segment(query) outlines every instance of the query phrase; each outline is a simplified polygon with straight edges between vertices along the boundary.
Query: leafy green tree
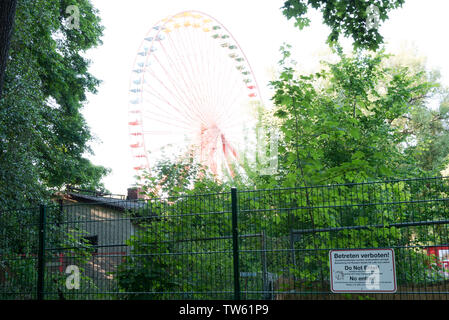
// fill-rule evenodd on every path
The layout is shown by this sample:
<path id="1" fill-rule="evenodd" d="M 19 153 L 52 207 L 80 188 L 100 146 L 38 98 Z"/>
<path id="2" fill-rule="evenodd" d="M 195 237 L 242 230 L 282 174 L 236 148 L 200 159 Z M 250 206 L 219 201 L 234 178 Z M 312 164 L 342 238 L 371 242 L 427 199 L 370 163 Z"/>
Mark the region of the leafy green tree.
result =
<path id="1" fill-rule="evenodd" d="M 407 67 L 409 72 L 417 75 L 421 83 L 428 83 L 432 85 L 426 90 L 424 90 L 421 95 L 414 98 L 410 108 L 403 116 L 395 121 L 395 125 L 399 128 L 401 132 L 405 137 L 403 148 L 406 155 L 410 160 L 410 170 L 420 172 L 425 175 L 430 176 L 439 175 L 442 169 L 446 168 L 447 164 L 447 156 L 449 153 L 449 144 L 448 137 L 449 129 L 447 120 L 449 89 L 441 83 L 441 73 L 437 70 L 427 70 L 425 57 L 419 55 L 415 48 L 409 45 L 405 45 L 393 56 L 383 63 L 390 69 L 397 69 L 403 67 Z"/>
<path id="2" fill-rule="evenodd" d="M 388 12 L 402 6 L 405 0 L 391 0 L 373 1 L 357 0 L 353 1 L 341 0 L 334 1 L 320 0 L 286 0 L 282 9 L 284 15 L 289 19 L 295 19 L 295 26 L 302 29 L 310 24 L 310 19 L 305 16 L 310 7 L 322 11 L 323 22 L 332 29 L 327 41 L 330 44 L 338 42 L 340 36 L 351 37 L 354 41 L 355 48 L 364 48 L 372 50 L 378 49 L 379 45 L 383 43 L 383 38 L 378 31 L 378 26 L 371 27 L 367 23 L 369 16 L 370 5 L 375 5 L 378 11 L 371 13 L 378 16 L 379 23 L 388 19 Z"/>
<path id="3" fill-rule="evenodd" d="M 403 125 L 402 132 L 408 136 L 405 153 L 413 160 L 413 165 L 419 169 L 424 174 L 431 176 L 439 175 L 441 171 L 446 169 L 449 161 L 449 128 L 448 124 L 449 116 L 449 102 L 447 93 L 439 103 L 438 108 L 432 109 L 422 105 L 417 106 L 411 110 L 409 114 L 404 115 L 404 120 L 401 124 Z"/>
<path id="4" fill-rule="evenodd" d="M 200 175 L 205 175 L 206 172 L 195 160 L 192 153 L 188 152 L 173 159 L 173 158 L 166 156 L 158 160 L 152 168 L 150 172 L 146 172 L 141 176 L 138 177 L 138 183 L 142 184 L 144 192 L 149 196 L 156 198 L 163 196 L 175 196 L 185 192 L 191 188 Z"/>
<path id="5" fill-rule="evenodd" d="M 290 55 L 289 46 L 281 48 L 283 56 L 279 78 L 271 83 L 275 91 L 273 98 L 275 106 L 271 123 L 279 125 L 281 136 L 279 143 L 279 173 L 276 179 L 266 177 L 255 180 L 258 188 L 294 187 L 295 196 L 289 194 L 291 189 L 285 189 L 273 198 L 268 194 L 258 198 L 255 208 L 275 208 L 282 202 L 282 208 L 305 208 L 294 212 L 280 209 L 279 215 L 270 216 L 276 228 L 270 228 L 274 237 L 288 237 L 289 229 L 310 230 L 320 228 L 390 224 L 409 220 L 410 211 L 418 221 L 440 216 L 437 209 L 417 210 L 405 203 L 423 194 L 438 192 L 438 188 L 401 183 L 386 184 L 379 188 L 376 184 L 358 187 L 350 183 L 435 174 L 447 155 L 447 128 L 444 121 L 446 98 L 442 97 L 439 111 L 428 108 L 428 101 L 443 92 L 434 74 L 427 72 L 422 65 L 407 65 L 403 63 L 390 63 L 391 57 L 382 53 L 368 53 L 359 49 L 351 56 L 345 54 L 337 47 L 338 61 L 334 63 L 324 63 L 321 71 L 308 75 L 299 75 L 294 68 L 295 64 Z M 320 249 L 336 247 L 384 247 L 428 243 L 436 240 L 435 235 L 429 236 L 428 229 L 406 230 L 378 228 L 373 230 L 341 230 L 336 237 L 324 232 L 304 234 L 295 245 L 316 252 Z M 282 263 L 290 268 L 289 273 L 304 281 L 312 283 L 322 282 L 325 288 L 328 277 L 327 271 L 322 268 L 328 261 L 327 255 L 316 255 L 299 257 L 294 265 Z M 401 250 L 398 254 L 398 274 L 402 281 L 428 281 L 425 252 L 406 253 Z M 390 197 L 404 201 L 404 205 L 381 208 L 374 206 L 353 207 L 354 203 L 381 203 Z M 312 186 L 342 184 L 336 193 Z M 263 229 L 263 221 L 251 223 Z M 405 259 L 413 259 L 413 271 Z"/>
<path id="6" fill-rule="evenodd" d="M 373 180 L 385 177 L 400 177 L 413 175 L 406 164 L 410 162 L 400 145 L 407 139 L 396 123 L 416 105 L 420 105 L 426 95 L 436 84 L 423 80 L 421 74 L 410 73 L 406 67 L 388 68 L 381 63 L 387 58 L 383 53 L 369 54 L 358 51 L 351 57 L 339 52 L 340 60 L 336 64 L 329 63 L 318 73 L 306 76 L 296 76 L 295 71 L 291 64 L 288 48 L 283 48 L 282 71 L 278 80 L 271 82 L 275 92 L 273 99 L 276 106 L 274 116 L 282 121 L 280 128 L 282 135 L 279 147 L 282 186 L 293 186 L 351 182 Z"/>
<path id="7" fill-rule="evenodd" d="M 14 26 L 11 38 L 2 96 L 0 102 L 0 205 L 2 209 L 0 225 L 2 243 L 0 264 L 10 271 L 9 277 L 4 284 L 14 292 L 34 292 L 30 284 L 35 282 L 35 257 L 38 232 L 34 228 L 38 211 L 2 211 L 22 207 L 36 207 L 37 203 L 49 202 L 52 191 L 70 184 L 76 186 L 101 186 L 101 179 L 108 171 L 105 167 L 93 165 L 85 156 L 90 151 L 89 142 L 92 138 L 88 126 L 81 113 L 88 92 L 95 93 L 99 81 L 88 72 L 89 61 L 83 57 L 84 51 L 101 44 L 102 29 L 97 12 L 88 0 L 75 1 L 69 0 L 18 0 Z M 56 235 L 65 235 L 65 246 L 80 246 L 79 241 L 71 241 L 70 235 L 59 229 L 53 229 L 48 234 L 48 242 L 63 247 Z M 72 25 L 66 9 L 75 5 L 80 14 L 79 24 Z M 48 273 L 48 280 L 51 286 L 64 287 L 63 277 Z M 76 262 L 85 261 L 90 254 L 80 249 Z"/>
<path id="8" fill-rule="evenodd" d="M 98 186 L 102 177 L 109 172 L 106 168 L 94 165 L 84 157 L 90 152 L 89 143 L 92 137 L 86 122 L 81 113 L 88 92 L 95 93 L 99 81 L 88 72 L 89 61 L 82 56 L 86 50 L 101 44 L 102 27 L 96 10 L 88 0 L 60 0 L 44 1 L 18 0 L 15 23 L 11 41 L 3 94 L 0 105 L 0 204 L 11 207 L 34 204 L 47 196 L 50 190 L 60 188 L 67 184 L 82 186 Z M 80 14 L 78 23 L 74 26 L 70 22 L 70 16 L 67 10 L 70 6 L 76 6 Z"/>
<path id="9" fill-rule="evenodd" d="M 232 265 L 232 257 L 226 253 L 231 251 L 231 219 L 229 210 L 230 202 L 229 189 L 230 185 L 218 181 L 203 169 L 191 157 L 181 158 L 174 161 L 162 160 L 153 168 L 152 173 L 143 176 L 140 181 L 146 194 L 149 198 L 144 211 L 131 214 L 139 225 L 139 230 L 131 238 L 127 244 L 132 248 L 131 253 L 119 267 L 116 274 L 121 293 L 119 297 L 129 299 L 166 299 L 181 298 L 210 299 L 208 292 L 232 291 L 229 272 Z"/>

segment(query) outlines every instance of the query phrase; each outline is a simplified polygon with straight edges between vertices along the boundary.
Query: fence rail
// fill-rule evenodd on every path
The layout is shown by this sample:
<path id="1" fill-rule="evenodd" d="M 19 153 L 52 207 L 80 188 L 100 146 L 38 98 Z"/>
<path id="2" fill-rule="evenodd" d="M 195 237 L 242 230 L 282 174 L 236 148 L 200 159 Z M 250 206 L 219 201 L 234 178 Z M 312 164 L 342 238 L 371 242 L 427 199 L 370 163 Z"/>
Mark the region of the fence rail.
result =
<path id="1" fill-rule="evenodd" d="M 0 215 L 0 299 L 360 299 L 449 299 L 449 179 L 439 177 L 267 190 L 231 190 L 225 193 L 192 195 L 161 199 L 137 200 L 130 206 L 130 200 L 110 199 L 106 202 L 73 203 L 63 202 L 38 208 L 6 211 Z M 329 254 L 330 250 L 380 249 L 394 249 L 397 290 L 393 293 L 332 293 Z M 127 201 L 126 210 L 115 210 L 110 201 Z"/>

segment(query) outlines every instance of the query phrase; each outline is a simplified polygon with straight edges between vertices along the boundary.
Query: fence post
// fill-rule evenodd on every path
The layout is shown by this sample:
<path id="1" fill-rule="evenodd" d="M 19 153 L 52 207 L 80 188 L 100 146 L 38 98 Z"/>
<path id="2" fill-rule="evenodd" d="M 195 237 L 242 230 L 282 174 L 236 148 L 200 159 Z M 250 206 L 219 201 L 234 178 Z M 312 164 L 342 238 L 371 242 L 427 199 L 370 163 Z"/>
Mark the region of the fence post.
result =
<path id="1" fill-rule="evenodd" d="M 261 251 L 262 269 L 262 274 L 263 272 L 262 279 L 263 295 L 264 299 L 270 299 L 270 293 L 268 293 L 269 289 L 268 280 L 267 263 L 266 242 L 265 232 L 266 231 L 262 230 L 261 235 L 261 245 L 262 253 Z"/>
<path id="2" fill-rule="evenodd" d="M 232 227 L 233 249 L 233 256 L 234 278 L 234 300 L 240 300 L 241 293 L 240 290 L 240 282 L 239 259 L 239 245 L 238 240 L 239 236 L 238 231 L 238 212 L 237 193 L 237 189 L 233 186 L 231 189 L 231 196 L 232 218 Z"/>
<path id="3" fill-rule="evenodd" d="M 38 263 L 37 286 L 37 300 L 44 300 L 44 288 L 45 266 L 45 233 L 46 213 L 47 209 L 45 205 L 40 205 L 39 222 L 39 238 L 38 259 Z"/>

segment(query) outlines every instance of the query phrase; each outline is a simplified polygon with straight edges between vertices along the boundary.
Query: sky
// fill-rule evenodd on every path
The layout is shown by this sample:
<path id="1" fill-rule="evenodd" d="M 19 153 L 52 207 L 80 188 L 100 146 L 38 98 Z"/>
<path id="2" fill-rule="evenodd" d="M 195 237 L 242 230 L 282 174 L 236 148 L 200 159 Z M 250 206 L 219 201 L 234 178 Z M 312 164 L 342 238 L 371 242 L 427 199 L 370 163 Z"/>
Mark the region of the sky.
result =
<path id="1" fill-rule="evenodd" d="M 248 60 L 261 90 L 261 99 L 266 106 L 270 105 L 271 92 L 268 85 L 281 57 L 279 49 L 284 42 L 293 45 L 292 54 L 301 72 L 316 70 L 320 61 L 329 52 L 325 42 L 330 29 L 322 23 L 320 12 L 311 11 L 309 15 L 312 21 L 310 26 L 303 30 L 296 29 L 282 14 L 283 0 L 166 0 L 162 1 L 146 0 L 90 0 L 98 10 L 104 28 L 103 45 L 88 51 L 85 55 L 91 61 L 90 72 L 102 81 L 96 94 L 88 94 L 88 100 L 83 109 L 83 113 L 95 139 L 91 144 L 94 154 L 88 156 L 94 164 L 111 168 L 112 173 L 102 181 L 108 190 L 117 194 L 126 194 L 127 189 L 135 182 L 131 161 L 131 150 L 129 146 L 128 119 L 129 81 L 139 46 L 145 35 L 157 22 L 166 17 L 188 10 L 196 10 L 211 16 L 227 28 L 240 45 Z M 440 69 L 443 84 L 449 87 L 449 47 L 447 33 L 449 29 L 449 20 L 447 16 L 449 9 L 449 0 L 406 0 L 402 8 L 391 12 L 387 21 L 382 24 L 380 31 L 386 41 L 385 45 L 388 52 L 397 53 L 405 44 L 407 48 L 415 47 L 419 55 L 426 56 L 428 69 Z M 343 41 L 347 46 L 350 41 Z"/>

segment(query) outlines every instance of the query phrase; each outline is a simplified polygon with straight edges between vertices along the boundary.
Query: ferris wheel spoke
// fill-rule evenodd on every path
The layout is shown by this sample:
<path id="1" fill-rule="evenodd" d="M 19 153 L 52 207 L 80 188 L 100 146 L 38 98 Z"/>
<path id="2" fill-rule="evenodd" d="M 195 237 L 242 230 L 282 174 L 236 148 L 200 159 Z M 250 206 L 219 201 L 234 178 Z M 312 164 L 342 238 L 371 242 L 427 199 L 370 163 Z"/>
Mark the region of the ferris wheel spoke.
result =
<path id="1" fill-rule="evenodd" d="M 165 68 L 163 62 L 162 64 L 156 55 L 155 58 L 156 60 L 167 76 L 170 81 L 170 82 L 173 87 L 178 93 L 180 95 L 184 95 L 184 98 L 189 98 L 188 91 L 187 93 L 186 88 L 184 88 L 177 83 L 175 79 L 171 76 L 172 73 L 176 73 L 177 71 L 178 70 L 174 70 L 174 72 L 171 72 Z M 170 56 L 167 55 L 167 58 L 170 59 L 170 65 L 174 65 L 173 61 Z M 189 108 L 189 106 L 186 102 L 186 107 Z M 187 84 L 184 79 L 183 79 L 185 84 Z"/>
<path id="2" fill-rule="evenodd" d="M 153 71 L 149 71 L 146 73 L 153 77 L 160 85 L 162 85 L 169 95 L 169 96 L 173 96 L 174 100 L 181 106 L 179 107 L 175 106 L 174 104 L 170 103 L 170 106 L 180 113 L 187 117 L 191 117 L 191 115 L 185 110 L 183 109 L 189 108 L 189 104 L 182 99 L 183 98 L 176 94 L 167 86 L 167 84 L 162 81 Z M 176 91 L 178 87 L 174 81 L 174 80 L 169 77 L 168 78 L 168 79 L 172 84 L 172 86 Z M 152 87 L 152 86 L 147 84 L 146 89 L 151 91 Z M 166 72 L 168 76 L 169 74 L 169 73 L 165 71 Z M 168 100 L 164 99 L 162 99 L 166 101 Z"/>
<path id="3" fill-rule="evenodd" d="M 187 125 L 187 124 L 172 121 L 168 120 L 167 119 L 167 118 L 161 115 L 154 116 L 156 115 L 152 114 L 151 116 L 149 115 L 142 116 L 150 121 L 169 126 L 170 130 L 175 129 L 179 130 L 181 129 L 185 131 L 190 129 Z"/>
<path id="4" fill-rule="evenodd" d="M 228 122 L 230 118 L 239 121 L 243 121 L 243 119 L 240 108 L 242 107 L 237 104 L 238 96 L 234 96 L 232 100 L 227 99 L 221 107 L 221 110 L 219 110 L 218 115 L 222 121 L 223 126 L 224 125 Z M 232 108 L 235 113 L 229 112 L 225 112 L 226 109 L 230 109 Z M 238 119 L 235 119 L 235 114 L 239 114 L 239 115 Z"/>
<path id="5" fill-rule="evenodd" d="M 194 81 L 197 85 L 198 91 L 203 92 L 204 102 L 205 106 L 210 107 L 212 99 L 212 95 L 208 93 L 205 89 L 205 84 L 210 83 L 217 83 L 217 79 L 211 77 L 211 73 L 213 76 L 213 73 L 205 71 L 204 67 L 200 69 L 193 70 L 192 68 L 191 73 L 197 72 L 200 76 L 196 77 L 203 80 L 201 81 Z M 190 63 L 198 66 L 202 66 L 212 59 L 210 57 L 217 57 L 216 52 L 210 52 L 205 56 L 200 54 L 203 52 L 201 50 L 198 52 L 194 52 L 192 55 L 195 60 Z M 193 37 L 194 33 L 192 29 L 188 30 L 187 34 L 189 38 L 186 37 L 186 42 L 187 40 L 189 45 L 191 43 L 196 48 L 202 48 L 198 38 L 200 33 L 197 33 L 197 37 Z M 184 49 L 186 45 L 185 41 L 182 41 Z M 216 64 L 221 64 L 219 60 Z"/>
<path id="6" fill-rule="evenodd" d="M 144 92 L 146 92 L 155 98 L 159 100 L 163 104 L 153 104 L 154 108 L 161 111 L 162 112 L 167 114 L 165 115 L 173 114 L 173 111 L 175 112 L 174 114 L 176 114 L 176 110 L 177 111 L 181 109 L 174 105 L 173 104 L 172 102 L 167 100 L 167 99 L 157 92 L 148 88 L 144 88 Z M 186 121 L 190 120 L 192 121 L 196 120 L 188 116 L 187 117 Z M 183 112 L 179 111 L 179 113 L 178 118 L 181 115 L 185 115 Z M 163 107 L 167 107 L 164 110 Z M 184 118 L 180 117 L 182 119 L 186 119 Z"/>
<path id="7" fill-rule="evenodd" d="M 207 66 L 208 74 L 213 76 L 206 82 L 210 84 L 215 83 L 227 83 L 227 80 L 233 69 L 222 59 L 228 57 L 223 57 L 223 48 L 220 48 L 216 42 L 215 47 L 210 47 L 210 53 L 203 52 L 202 59 L 208 61 Z M 214 95 L 210 95 L 210 103 L 211 110 L 213 114 L 217 115 L 217 109 L 219 108 L 220 102 L 226 98 L 226 93 L 221 93 L 225 88 L 227 86 L 218 86 L 218 89 Z M 211 61 L 210 57 L 220 57 L 220 60 L 219 60 L 211 66 Z M 221 49 L 221 52 L 217 51 L 217 49 Z M 222 66 L 229 66 L 226 68 Z M 212 45 L 212 43 L 209 44 Z"/>
<path id="8" fill-rule="evenodd" d="M 167 76 L 167 80 L 170 82 L 171 86 L 174 90 L 171 90 L 164 82 L 159 79 L 154 72 L 149 72 L 152 77 L 155 78 L 158 83 L 163 86 L 163 87 L 167 92 L 169 94 L 173 97 L 176 102 L 182 105 L 183 104 L 187 105 L 183 100 L 182 94 L 179 91 L 177 86 L 175 86 L 175 80 L 170 77 L 168 71 L 164 70 L 166 72 Z M 179 108 L 175 111 L 182 113 L 182 112 Z M 152 88 L 152 85 L 148 85 L 149 88 Z M 157 58 L 156 59 L 158 62 Z"/>
<path id="9" fill-rule="evenodd" d="M 178 129 L 189 130 L 192 128 L 191 124 L 187 123 L 186 122 L 182 120 L 178 120 L 175 118 L 170 118 L 165 115 L 158 114 L 153 112 L 150 113 L 144 113 L 143 116 L 144 118 L 149 120 L 148 126 L 155 127 L 157 126 L 152 124 L 154 123 L 156 124 L 158 123 L 166 125 L 170 127 L 170 131 L 173 127 L 173 129 Z"/>
<path id="10" fill-rule="evenodd" d="M 170 42 L 173 48 L 173 52 L 176 54 L 175 61 L 182 61 L 183 56 L 185 58 L 187 63 L 174 63 L 184 83 L 188 89 L 191 97 L 192 102 L 191 109 L 198 117 L 204 121 L 208 121 L 207 120 L 203 112 L 204 106 L 204 97 L 202 97 L 201 91 L 198 87 L 198 79 L 202 75 L 199 75 L 197 70 L 189 69 L 188 66 L 195 65 L 195 62 L 191 60 L 191 55 L 194 54 L 187 49 L 184 43 L 180 38 L 179 43 L 180 48 L 173 47 L 173 42 Z M 182 51 L 183 53 L 179 52 Z"/>
<path id="11" fill-rule="evenodd" d="M 217 91 L 216 95 L 218 99 L 215 104 L 215 112 L 219 111 L 216 109 L 221 109 L 220 106 L 224 103 L 222 102 L 226 101 L 232 92 L 233 91 L 228 89 L 230 88 L 225 86 L 220 86 Z M 230 83 L 228 84 L 234 83 L 234 84 L 239 80 L 235 78 L 234 66 L 228 64 L 228 68 L 226 68 L 225 72 L 221 72 L 221 68 L 219 73 L 222 74 L 220 81 L 224 83 Z M 218 66 L 214 66 L 215 70 Z M 217 45 L 219 44 L 218 42 Z"/>
<path id="12" fill-rule="evenodd" d="M 198 117 L 199 118 L 203 118 L 203 114 L 202 116 L 199 111 L 200 109 L 200 105 L 199 105 L 197 97 L 192 93 L 194 93 L 192 88 L 188 85 L 189 80 L 186 80 L 186 76 L 185 78 L 184 73 L 179 67 L 178 63 L 174 62 L 172 58 L 167 53 L 167 56 L 170 61 L 171 66 L 175 67 L 177 69 L 173 70 L 179 75 L 182 80 L 182 81 L 185 86 L 185 96 L 187 101 L 188 99 L 188 103 L 186 106 L 187 110 Z M 163 50 L 167 52 L 164 46 L 162 46 Z M 190 79 L 190 83 L 194 81 Z M 179 87 L 179 84 L 177 84 L 177 87 Z"/>
<path id="13" fill-rule="evenodd" d="M 172 131 L 156 130 L 151 130 L 149 131 L 143 131 L 143 134 L 148 135 L 161 135 L 163 136 L 176 134 Z M 181 134 L 184 131 L 180 131 Z"/>
<path id="14" fill-rule="evenodd" d="M 199 88 L 203 94 L 205 103 L 210 109 L 213 97 L 213 92 L 207 89 L 209 88 L 211 83 L 216 83 L 217 79 L 214 77 L 214 73 L 208 68 L 206 66 L 210 67 L 210 62 L 212 58 L 216 59 L 216 64 L 219 65 L 222 63 L 216 51 L 212 50 L 197 50 L 196 54 L 194 55 L 195 63 L 198 67 L 198 72 L 204 75 L 201 77 L 202 81 L 198 82 Z M 189 30 L 188 33 L 189 39 L 193 44 L 195 48 L 201 48 L 203 43 L 205 42 L 205 34 L 201 33 L 196 33 L 192 30 Z"/>
<path id="15" fill-rule="evenodd" d="M 205 82 L 211 83 L 219 81 L 221 79 L 212 79 L 212 78 Z M 213 103 L 209 102 L 209 106 L 211 105 L 216 109 L 219 104 L 217 101 L 217 103 Z M 223 76 L 223 72 L 215 72 L 211 74 L 219 74 L 221 78 Z M 218 96 L 218 100 L 223 100 L 223 99 L 226 95 L 222 95 L 224 96 L 223 98 L 221 97 Z M 202 64 L 199 62 L 194 61 L 195 64 L 200 65 Z M 206 57 L 201 57 L 205 60 L 209 60 L 211 59 L 206 59 Z M 221 65 L 221 63 L 217 63 L 214 65 Z M 193 38 L 189 41 L 194 42 Z M 209 53 L 209 57 L 213 55 Z M 224 69 L 227 71 L 229 71 L 229 69 Z M 191 31 L 188 33 L 191 34 Z M 194 56 L 196 56 L 195 54 Z M 213 56 L 215 56 L 214 54 Z M 216 115 L 216 113 L 214 114 Z M 214 117 L 216 118 L 218 117 Z M 209 73 L 210 75 L 210 72 Z"/>

